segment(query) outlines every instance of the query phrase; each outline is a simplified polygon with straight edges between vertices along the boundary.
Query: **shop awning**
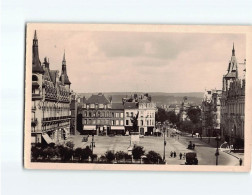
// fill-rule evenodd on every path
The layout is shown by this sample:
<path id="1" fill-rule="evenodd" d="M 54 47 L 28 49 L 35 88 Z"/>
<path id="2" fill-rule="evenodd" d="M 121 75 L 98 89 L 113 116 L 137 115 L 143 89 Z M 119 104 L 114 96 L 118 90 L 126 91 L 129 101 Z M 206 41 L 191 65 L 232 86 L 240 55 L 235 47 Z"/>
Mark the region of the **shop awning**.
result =
<path id="1" fill-rule="evenodd" d="M 42 136 L 47 143 L 47 144 L 54 143 L 52 139 L 51 139 L 47 133 L 43 134 L 42 135 Z"/>
<path id="2" fill-rule="evenodd" d="M 111 126 L 111 130 L 125 130 L 124 126 Z"/>
<path id="3" fill-rule="evenodd" d="M 84 130 L 96 130 L 96 126 L 88 125 L 84 125 L 83 131 Z"/>

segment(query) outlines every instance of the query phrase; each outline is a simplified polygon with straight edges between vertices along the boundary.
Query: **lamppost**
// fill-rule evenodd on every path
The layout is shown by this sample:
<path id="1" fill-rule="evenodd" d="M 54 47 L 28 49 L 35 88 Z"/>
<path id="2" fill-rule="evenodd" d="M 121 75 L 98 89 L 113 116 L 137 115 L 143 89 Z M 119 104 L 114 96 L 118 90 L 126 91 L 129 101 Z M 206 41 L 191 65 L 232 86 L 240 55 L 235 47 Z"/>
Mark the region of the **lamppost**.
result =
<path id="1" fill-rule="evenodd" d="M 92 140 L 90 145 L 92 152 L 92 159 L 91 157 L 93 163 L 93 149 L 95 146 L 94 138 L 94 134 L 92 134 Z"/>
<path id="2" fill-rule="evenodd" d="M 217 135 L 215 139 L 217 143 L 216 152 L 215 154 L 216 158 L 216 167 L 218 165 L 218 161 L 219 151 L 219 141 L 221 140 L 221 136 L 219 135 Z"/>
<path id="3" fill-rule="evenodd" d="M 164 140 L 164 148 L 163 159 L 164 164 L 165 162 L 165 150 L 166 144 L 165 135 L 166 127 L 164 125 L 163 129 L 164 135 L 163 134 Z"/>

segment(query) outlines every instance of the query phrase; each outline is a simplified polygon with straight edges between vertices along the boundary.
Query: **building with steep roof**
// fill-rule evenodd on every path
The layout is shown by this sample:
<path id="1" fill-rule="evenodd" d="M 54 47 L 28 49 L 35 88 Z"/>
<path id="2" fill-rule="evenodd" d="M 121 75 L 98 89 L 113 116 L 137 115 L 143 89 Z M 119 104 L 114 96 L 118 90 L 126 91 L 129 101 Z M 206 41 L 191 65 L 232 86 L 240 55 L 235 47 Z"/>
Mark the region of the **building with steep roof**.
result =
<path id="1" fill-rule="evenodd" d="M 93 94 L 91 97 L 87 98 L 89 99 L 83 98 L 81 104 L 82 104 L 81 108 L 78 112 L 78 114 L 82 115 L 82 122 L 83 126 L 82 130 L 79 130 L 84 134 L 90 134 L 88 135 L 97 134 L 107 134 L 109 130 L 110 132 L 111 120 L 111 115 L 110 110 L 112 106 L 111 104 L 112 102 L 107 99 L 102 93 L 100 93 L 96 95 Z"/>
<path id="2" fill-rule="evenodd" d="M 33 41 L 32 52 L 32 106 L 31 113 L 32 111 L 31 131 L 32 143 L 58 143 L 66 139 L 69 134 L 70 124 L 70 83 L 65 83 L 60 79 L 58 70 L 51 70 L 49 60 L 49 59 L 45 57 L 42 65 L 39 58 L 37 33 L 35 32 Z M 66 65 L 64 61 L 62 65 L 66 71 Z"/>
<path id="3" fill-rule="evenodd" d="M 245 87 L 246 81 L 245 77 L 246 69 L 246 60 L 242 63 L 238 63 L 237 58 L 236 60 L 234 45 L 233 46 L 231 59 L 229 62 L 227 73 L 223 77 L 222 83 L 223 83 L 222 89 L 221 106 L 221 125 L 220 125 L 222 137 L 231 145 L 236 145 L 239 143 L 244 142 L 244 129 L 245 107 Z"/>

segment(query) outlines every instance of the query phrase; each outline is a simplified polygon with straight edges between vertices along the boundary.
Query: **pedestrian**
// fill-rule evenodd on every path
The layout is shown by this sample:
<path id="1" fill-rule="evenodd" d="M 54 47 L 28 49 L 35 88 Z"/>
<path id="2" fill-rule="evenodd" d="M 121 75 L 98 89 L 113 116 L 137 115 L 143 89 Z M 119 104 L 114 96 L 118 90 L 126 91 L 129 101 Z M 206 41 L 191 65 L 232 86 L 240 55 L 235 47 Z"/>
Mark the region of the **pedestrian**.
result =
<path id="1" fill-rule="evenodd" d="M 173 152 L 174 155 L 174 158 L 176 158 L 176 152 L 174 150 L 174 154 Z"/>
<path id="2" fill-rule="evenodd" d="M 179 134 L 178 136 L 178 141 L 179 139 Z"/>
<path id="3" fill-rule="evenodd" d="M 173 152 L 171 150 L 170 157 L 173 157 Z"/>
<path id="4" fill-rule="evenodd" d="M 239 162 L 240 166 L 242 166 L 242 159 L 240 157 Z"/>
<path id="5" fill-rule="evenodd" d="M 183 155 L 182 154 L 181 152 L 179 155 L 180 156 L 180 160 L 181 160 Z"/>

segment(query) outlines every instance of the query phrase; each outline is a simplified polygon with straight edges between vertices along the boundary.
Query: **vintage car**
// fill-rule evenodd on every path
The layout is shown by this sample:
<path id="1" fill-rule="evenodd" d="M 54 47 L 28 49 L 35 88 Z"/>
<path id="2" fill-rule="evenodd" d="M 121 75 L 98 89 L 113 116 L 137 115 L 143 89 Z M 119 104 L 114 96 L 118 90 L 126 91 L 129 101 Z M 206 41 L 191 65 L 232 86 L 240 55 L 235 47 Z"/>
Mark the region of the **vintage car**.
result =
<path id="1" fill-rule="evenodd" d="M 198 163 L 197 154 L 193 152 L 188 152 L 190 153 L 186 153 L 186 160 L 185 164 L 188 165 L 198 165 Z"/>

